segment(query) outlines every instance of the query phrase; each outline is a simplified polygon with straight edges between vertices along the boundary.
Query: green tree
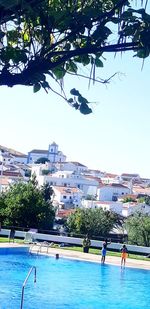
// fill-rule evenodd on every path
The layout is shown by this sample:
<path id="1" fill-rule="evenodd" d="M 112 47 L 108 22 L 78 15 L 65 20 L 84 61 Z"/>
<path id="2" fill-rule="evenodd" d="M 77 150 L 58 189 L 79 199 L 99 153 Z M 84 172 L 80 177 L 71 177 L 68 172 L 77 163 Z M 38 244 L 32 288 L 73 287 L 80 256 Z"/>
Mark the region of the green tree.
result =
<path id="1" fill-rule="evenodd" d="M 45 183 L 41 188 L 41 192 L 43 197 L 46 202 L 49 201 L 50 203 L 54 192 L 53 191 L 52 187 L 47 183 Z"/>
<path id="2" fill-rule="evenodd" d="M 146 12 L 148 0 L 139 1 L 129 0 L 23 0 L 0 0 L 0 85 L 6 85 L 10 87 L 17 85 L 33 86 L 34 92 L 39 91 L 42 87 L 47 93 L 49 90 L 58 94 L 70 104 L 70 105 L 84 114 L 88 114 L 92 112 L 89 106 L 90 102 L 79 93 L 75 88 L 71 90 L 71 95 L 70 99 L 64 92 L 62 80 L 66 75 L 77 76 L 102 83 L 106 83 L 109 79 L 95 78 L 97 75 L 96 69 L 100 70 L 104 65 L 104 53 L 117 53 L 133 51 L 135 56 L 143 59 L 149 56 L 150 52 L 150 15 Z M 90 65 L 90 71 L 89 76 L 84 76 L 79 68 Z M 52 80 L 60 87 L 61 93 L 56 90 L 52 85 Z"/>
<path id="3" fill-rule="evenodd" d="M 48 158 L 44 157 L 42 157 L 36 160 L 38 161 L 34 162 L 37 164 L 46 164 L 44 163 L 49 162 Z"/>
<path id="4" fill-rule="evenodd" d="M 126 197 L 123 199 L 123 203 L 136 202 L 136 199 L 131 197 Z"/>
<path id="5" fill-rule="evenodd" d="M 67 222 L 67 227 L 69 231 L 74 233 L 81 234 L 87 234 L 91 236 L 93 235 L 96 236 L 105 236 L 111 231 L 114 226 L 118 224 L 118 216 L 114 213 L 108 211 L 104 211 L 101 209 L 77 209 L 74 213 L 69 216 Z"/>
<path id="6" fill-rule="evenodd" d="M 137 212 L 132 216 L 127 219 L 125 224 L 128 234 L 128 236 L 129 242 L 133 244 L 146 246 L 150 246 L 150 216 Z"/>
<path id="7" fill-rule="evenodd" d="M 4 225 L 10 225 L 26 227 L 31 228 L 37 228 L 48 229 L 52 228 L 55 215 L 55 212 L 50 202 L 45 200 L 42 193 L 40 189 L 38 189 L 31 181 L 26 184 L 24 183 L 19 183 L 11 186 L 9 192 L 5 193 L 3 207 L 1 203 L 1 197 L 0 199 L 0 203 L 3 222 Z"/>

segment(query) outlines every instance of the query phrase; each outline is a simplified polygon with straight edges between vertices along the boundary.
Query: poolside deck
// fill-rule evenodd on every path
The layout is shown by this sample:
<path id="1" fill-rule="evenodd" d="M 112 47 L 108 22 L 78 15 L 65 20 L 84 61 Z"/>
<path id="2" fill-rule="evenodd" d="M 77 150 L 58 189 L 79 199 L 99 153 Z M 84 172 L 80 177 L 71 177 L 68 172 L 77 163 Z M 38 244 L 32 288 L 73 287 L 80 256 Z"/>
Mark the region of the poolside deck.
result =
<path id="1" fill-rule="evenodd" d="M 86 253 L 58 248 L 54 248 L 48 247 L 48 254 L 47 251 L 47 247 L 43 245 L 40 250 L 40 252 L 38 251 L 39 247 L 40 246 L 35 245 L 33 246 L 32 244 L 32 252 L 39 252 L 40 254 L 44 254 L 52 256 L 56 256 L 56 254 L 59 254 L 59 258 L 63 257 L 68 258 L 85 261 L 94 262 L 100 263 L 101 257 L 100 255 L 90 254 L 92 253 Z M 130 267 L 144 269 L 150 270 L 150 261 L 138 260 L 127 258 L 126 265 L 126 267 Z M 106 256 L 106 264 L 110 264 L 120 266 L 121 257 Z M 8 243 L 0 243 L 0 248 L 26 247 L 30 247 L 29 246 L 28 244 Z"/>

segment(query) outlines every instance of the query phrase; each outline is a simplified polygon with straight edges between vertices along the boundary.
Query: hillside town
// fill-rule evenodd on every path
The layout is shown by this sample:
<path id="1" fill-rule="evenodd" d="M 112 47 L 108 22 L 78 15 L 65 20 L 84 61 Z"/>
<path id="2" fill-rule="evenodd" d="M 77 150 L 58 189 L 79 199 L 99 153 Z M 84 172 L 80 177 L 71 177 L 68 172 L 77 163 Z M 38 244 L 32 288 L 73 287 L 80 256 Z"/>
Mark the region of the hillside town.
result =
<path id="1" fill-rule="evenodd" d="M 106 210 L 112 211 L 124 217 L 128 217 L 138 210 L 144 214 L 150 214 L 150 206 L 144 202 L 140 202 L 141 198 L 146 196 L 150 196 L 150 179 L 141 178 L 139 174 L 133 174 L 123 173 L 120 175 L 110 173 L 99 170 L 90 169 L 82 163 L 73 161 L 67 161 L 67 156 L 63 154 L 63 152 L 59 150 L 59 146 L 54 142 L 49 145 L 47 150 L 35 149 L 29 151 L 27 155 L 12 149 L 0 145 L 0 192 L 8 190 L 11 185 L 18 182 L 28 182 L 31 176 L 35 175 L 39 187 L 47 183 L 53 188 L 53 198 L 52 202 L 55 207 L 57 207 L 57 214 L 60 218 L 68 214 L 78 208 L 101 208 L 105 211 Z"/>

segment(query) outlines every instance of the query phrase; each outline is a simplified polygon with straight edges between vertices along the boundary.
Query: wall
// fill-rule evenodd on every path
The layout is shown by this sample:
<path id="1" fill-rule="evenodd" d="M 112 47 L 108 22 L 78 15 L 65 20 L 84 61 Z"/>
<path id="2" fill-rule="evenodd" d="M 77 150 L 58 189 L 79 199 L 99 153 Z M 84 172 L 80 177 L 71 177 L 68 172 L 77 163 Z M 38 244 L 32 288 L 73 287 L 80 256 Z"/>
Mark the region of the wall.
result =
<path id="1" fill-rule="evenodd" d="M 83 239 L 70 237 L 46 234 L 37 233 L 33 233 L 35 241 L 36 239 L 39 241 L 46 241 L 62 243 L 68 243 L 74 245 L 82 245 L 82 243 Z M 127 246 L 129 253 L 131 252 L 135 252 L 143 254 L 150 254 L 150 247 L 137 246 L 131 245 L 127 245 Z M 122 246 L 122 244 L 116 243 L 110 243 L 112 244 L 108 245 L 108 251 L 109 249 L 109 248 L 113 250 L 117 250 L 119 251 Z M 93 247 L 100 248 L 102 247 L 102 241 L 91 240 L 91 244 Z M 20 231 L 16 231 L 15 235 L 16 237 L 25 238 L 26 232 Z M 0 234 L 2 236 L 9 236 L 10 230 L 5 229 L 1 229 Z"/>

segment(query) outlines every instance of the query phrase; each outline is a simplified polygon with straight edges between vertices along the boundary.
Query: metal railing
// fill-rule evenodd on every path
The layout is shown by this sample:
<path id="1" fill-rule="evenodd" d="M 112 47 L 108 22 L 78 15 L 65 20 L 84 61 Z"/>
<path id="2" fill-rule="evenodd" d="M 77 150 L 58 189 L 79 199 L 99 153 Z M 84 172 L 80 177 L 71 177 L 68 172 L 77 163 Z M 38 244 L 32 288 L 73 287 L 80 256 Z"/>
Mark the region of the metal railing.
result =
<path id="1" fill-rule="evenodd" d="M 32 269 L 30 269 L 26 278 L 23 284 L 22 289 L 21 304 L 20 309 L 23 309 L 24 295 L 24 290 L 29 277 L 33 270 L 34 270 L 34 283 L 36 283 L 36 267 L 34 266 L 32 267 L 30 268 Z"/>
<path id="2" fill-rule="evenodd" d="M 32 250 L 34 252 L 33 248 L 36 247 L 37 247 L 37 253 L 36 251 L 37 254 L 43 252 L 44 253 L 44 251 L 42 251 L 42 248 L 46 248 L 46 252 L 45 253 L 49 254 L 48 253 L 48 251 L 51 246 L 52 243 L 49 243 L 45 241 L 43 242 L 39 243 L 41 242 L 36 242 L 31 245 L 29 249 L 29 252 L 32 253 Z"/>

